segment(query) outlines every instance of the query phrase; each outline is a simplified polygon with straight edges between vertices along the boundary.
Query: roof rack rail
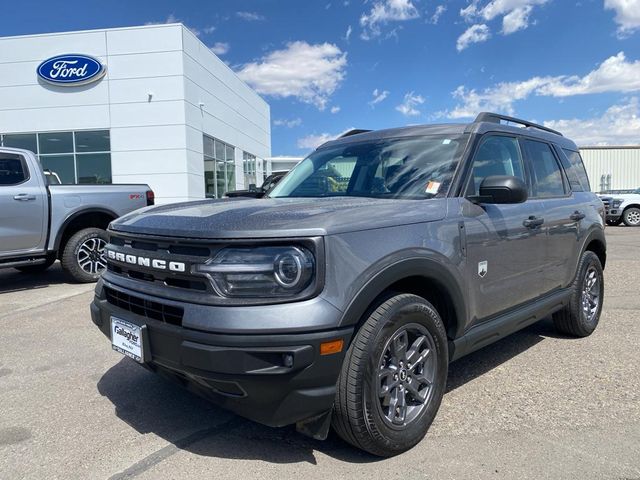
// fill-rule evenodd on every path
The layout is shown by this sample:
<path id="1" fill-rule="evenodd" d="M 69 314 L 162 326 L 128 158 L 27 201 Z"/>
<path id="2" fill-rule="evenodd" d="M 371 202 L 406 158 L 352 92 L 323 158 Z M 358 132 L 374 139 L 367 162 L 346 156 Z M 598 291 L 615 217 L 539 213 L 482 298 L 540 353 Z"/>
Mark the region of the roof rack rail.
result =
<path id="1" fill-rule="evenodd" d="M 336 138 L 342 138 L 358 134 L 362 133 L 366 133 L 371 131 L 373 130 L 363 129 L 353 129 L 344 133 L 338 137 Z"/>
<path id="2" fill-rule="evenodd" d="M 520 124 L 526 127 L 534 128 L 552 133 L 560 136 L 564 136 L 560 132 L 544 126 L 535 123 L 520 119 L 504 115 L 488 112 L 480 112 L 473 123 L 484 122 L 499 123 L 503 121 Z"/>

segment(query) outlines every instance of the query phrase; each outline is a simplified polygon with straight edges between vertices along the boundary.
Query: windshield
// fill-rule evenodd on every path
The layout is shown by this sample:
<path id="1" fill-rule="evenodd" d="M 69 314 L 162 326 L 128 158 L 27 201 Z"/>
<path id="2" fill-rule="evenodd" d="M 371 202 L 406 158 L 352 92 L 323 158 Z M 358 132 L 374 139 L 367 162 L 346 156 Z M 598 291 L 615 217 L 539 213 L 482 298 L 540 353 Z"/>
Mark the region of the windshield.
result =
<path id="1" fill-rule="evenodd" d="M 422 199 L 445 195 L 448 189 L 466 143 L 468 135 L 438 136 L 384 139 L 326 147 L 314 152 L 294 168 L 270 193 L 269 197 L 319 197 L 352 196 L 384 198 Z"/>

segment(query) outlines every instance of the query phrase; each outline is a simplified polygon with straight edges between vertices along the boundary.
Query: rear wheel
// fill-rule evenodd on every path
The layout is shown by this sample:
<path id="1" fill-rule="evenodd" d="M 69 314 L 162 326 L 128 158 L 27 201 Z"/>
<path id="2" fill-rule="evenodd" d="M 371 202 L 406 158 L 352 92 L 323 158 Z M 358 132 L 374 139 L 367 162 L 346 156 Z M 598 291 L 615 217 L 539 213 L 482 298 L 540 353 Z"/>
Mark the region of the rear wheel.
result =
<path id="1" fill-rule="evenodd" d="M 83 283 L 95 282 L 106 268 L 106 260 L 104 254 L 104 249 L 107 243 L 108 239 L 106 232 L 98 228 L 86 228 L 75 233 L 68 241 L 65 247 L 61 260 L 63 268 L 77 281 Z"/>
<path id="2" fill-rule="evenodd" d="M 345 441 L 372 454 L 385 457 L 396 455 L 410 449 L 422 440 L 436 415 L 445 390 L 448 366 L 447 340 L 444 325 L 438 313 L 432 305 L 423 298 L 408 294 L 400 294 L 386 300 L 371 313 L 356 335 L 347 353 L 338 383 L 332 424 L 335 430 Z"/>
<path id="3" fill-rule="evenodd" d="M 632 227 L 640 226 L 640 208 L 633 207 L 625 210 L 622 217 L 625 225 Z"/>
<path id="4" fill-rule="evenodd" d="M 556 327 L 560 332 L 579 337 L 586 337 L 594 331 L 598 324 L 604 298 L 604 283 L 602 266 L 595 252 L 587 251 L 582 254 L 577 275 L 572 286 L 572 293 L 569 304 L 561 310 L 553 314 L 553 320 Z"/>

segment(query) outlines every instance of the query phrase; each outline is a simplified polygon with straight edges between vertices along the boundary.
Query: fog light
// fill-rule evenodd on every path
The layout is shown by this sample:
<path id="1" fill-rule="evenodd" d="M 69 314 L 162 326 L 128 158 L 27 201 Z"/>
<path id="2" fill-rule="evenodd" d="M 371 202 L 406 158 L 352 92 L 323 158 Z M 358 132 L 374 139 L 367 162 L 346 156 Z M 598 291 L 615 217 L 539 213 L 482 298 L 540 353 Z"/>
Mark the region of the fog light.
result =
<path id="1" fill-rule="evenodd" d="M 283 354 L 283 363 L 285 367 L 290 368 L 293 366 L 294 360 L 293 355 L 291 354 Z"/>

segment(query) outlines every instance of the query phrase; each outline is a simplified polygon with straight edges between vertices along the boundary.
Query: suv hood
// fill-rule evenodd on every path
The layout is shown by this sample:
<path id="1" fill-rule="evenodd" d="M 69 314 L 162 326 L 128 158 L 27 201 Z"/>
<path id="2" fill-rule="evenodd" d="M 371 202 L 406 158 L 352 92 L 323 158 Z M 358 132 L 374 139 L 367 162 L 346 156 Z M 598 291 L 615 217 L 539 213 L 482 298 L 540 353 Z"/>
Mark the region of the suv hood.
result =
<path id="1" fill-rule="evenodd" d="M 111 225 L 111 230 L 140 234 L 211 239 L 234 238 L 269 238 L 326 235 L 432 221 L 445 218 L 447 199 L 412 200 L 333 197 L 329 198 L 283 198 L 206 200 L 145 208 L 117 219 Z"/>

